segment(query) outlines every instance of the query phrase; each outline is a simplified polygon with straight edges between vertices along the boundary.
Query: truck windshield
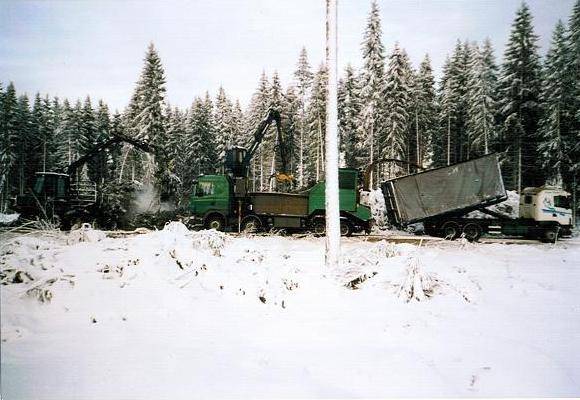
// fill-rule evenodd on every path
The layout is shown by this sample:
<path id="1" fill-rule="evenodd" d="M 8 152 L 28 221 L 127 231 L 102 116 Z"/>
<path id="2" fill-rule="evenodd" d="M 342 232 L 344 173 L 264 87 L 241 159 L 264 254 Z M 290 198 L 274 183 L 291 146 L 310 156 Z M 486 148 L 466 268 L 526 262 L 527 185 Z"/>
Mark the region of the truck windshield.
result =
<path id="1" fill-rule="evenodd" d="M 570 209 L 571 205 L 570 196 L 555 196 L 554 199 L 554 206 L 557 207 L 561 208 Z"/>

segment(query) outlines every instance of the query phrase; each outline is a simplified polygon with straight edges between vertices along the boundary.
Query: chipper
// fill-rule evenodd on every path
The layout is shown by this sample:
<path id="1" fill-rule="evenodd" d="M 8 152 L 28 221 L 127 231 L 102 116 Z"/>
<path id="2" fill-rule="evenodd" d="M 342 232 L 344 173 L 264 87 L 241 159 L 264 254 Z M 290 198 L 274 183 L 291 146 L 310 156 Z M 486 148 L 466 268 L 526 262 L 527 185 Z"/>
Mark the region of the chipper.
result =
<path id="1" fill-rule="evenodd" d="M 281 130 L 280 114 L 275 109 L 270 109 L 266 117 L 258 126 L 253 137 L 253 141 L 247 150 L 241 147 L 227 149 L 226 157 L 225 174 L 217 175 L 202 175 L 197 178 L 190 198 L 189 209 L 194 219 L 209 229 L 239 231 L 254 231 L 276 229 L 283 229 L 287 231 L 311 231 L 317 234 L 323 234 L 325 230 L 325 181 L 318 182 L 307 191 L 302 193 L 256 192 L 249 191 L 248 174 L 251 160 L 272 123 L 276 122 L 277 132 L 277 147 L 282 163 L 281 171 L 275 174 L 276 179 L 283 182 L 291 178 L 287 166 L 288 154 Z M 339 169 L 339 187 L 341 226 L 341 233 L 346 236 L 359 231 L 369 232 L 371 227 L 371 213 L 369 208 L 359 203 L 358 182 L 358 171 L 354 169 Z"/>

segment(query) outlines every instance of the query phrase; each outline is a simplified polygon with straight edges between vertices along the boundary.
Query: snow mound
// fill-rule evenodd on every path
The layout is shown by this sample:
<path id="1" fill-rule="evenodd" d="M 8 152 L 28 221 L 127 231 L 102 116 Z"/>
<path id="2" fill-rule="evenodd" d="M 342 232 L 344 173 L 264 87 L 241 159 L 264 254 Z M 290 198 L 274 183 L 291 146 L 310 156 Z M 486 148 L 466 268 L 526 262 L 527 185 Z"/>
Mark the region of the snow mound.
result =
<path id="1" fill-rule="evenodd" d="M 163 229 L 164 232 L 167 232 L 176 235 L 187 235 L 190 233 L 187 227 L 182 222 L 178 221 L 172 221 L 167 223 Z"/>
<path id="2" fill-rule="evenodd" d="M 4 225 L 8 225 L 16 221 L 20 216 L 21 215 L 17 213 L 9 214 L 0 213 L 0 224 Z"/>
<path id="3" fill-rule="evenodd" d="M 221 256 L 221 251 L 225 246 L 229 238 L 225 233 L 212 229 L 210 230 L 206 230 L 193 233 L 193 244 L 195 248 L 202 249 L 208 249 L 212 251 L 214 255 Z"/>
<path id="4" fill-rule="evenodd" d="M 102 231 L 93 229 L 89 223 L 83 223 L 79 229 L 73 230 L 69 233 L 67 240 L 67 244 L 73 244 L 82 242 L 95 243 L 101 241 L 106 238 L 106 234 Z"/>
<path id="5" fill-rule="evenodd" d="M 439 284 L 439 280 L 434 275 L 424 272 L 421 267 L 421 259 L 416 255 L 409 257 L 405 277 L 400 287 L 399 297 L 408 302 L 412 300 L 420 301 L 424 301 L 433 296 Z"/>

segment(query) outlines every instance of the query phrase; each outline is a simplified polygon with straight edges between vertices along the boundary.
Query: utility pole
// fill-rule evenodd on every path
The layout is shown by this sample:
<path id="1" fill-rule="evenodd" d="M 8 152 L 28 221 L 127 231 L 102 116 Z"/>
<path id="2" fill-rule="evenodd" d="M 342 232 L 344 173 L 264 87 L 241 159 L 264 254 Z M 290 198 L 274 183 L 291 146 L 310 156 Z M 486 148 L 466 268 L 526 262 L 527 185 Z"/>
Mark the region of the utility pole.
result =
<path id="1" fill-rule="evenodd" d="M 325 190 L 326 222 L 326 267 L 330 269 L 339 267 L 340 251 L 340 220 L 338 182 L 338 122 L 337 99 L 337 0 L 326 0 L 326 62 L 328 73 L 328 79 L 326 113 L 326 132 L 325 143 L 326 147 Z"/>

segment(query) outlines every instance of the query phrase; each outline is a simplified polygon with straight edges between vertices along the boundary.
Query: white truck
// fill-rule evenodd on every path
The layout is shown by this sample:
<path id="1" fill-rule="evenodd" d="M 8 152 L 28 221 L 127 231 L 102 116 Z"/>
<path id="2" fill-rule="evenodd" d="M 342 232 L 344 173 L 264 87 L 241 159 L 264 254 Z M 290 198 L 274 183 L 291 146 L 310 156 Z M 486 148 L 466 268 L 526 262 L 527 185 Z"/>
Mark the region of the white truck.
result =
<path id="1" fill-rule="evenodd" d="M 491 154 L 486 156 L 456 164 L 385 181 L 381 186 L 385 200 L 388 220 L 396 226 L 402 227 L 419 222 L 424 223 L 425 233 L 430 235 L 444 237 L 452 240 L 462 236 L 471 241 L 477 241 L 483 233 L 496 233 L 508 236 L 521 236 L 554 243 L 558 237 L 570 235 L 572 226 L 571 194 L 561 189 L 547 186 L 523 189 L 520 198 L 519 218 L 513 218 L 488 209 L 487 207 L 505 201 L 507 196 L 503 182 L 497 155 Z M 475 210 L 488 214 L 489 218 L 476 218 L 466 215 Z"/>

